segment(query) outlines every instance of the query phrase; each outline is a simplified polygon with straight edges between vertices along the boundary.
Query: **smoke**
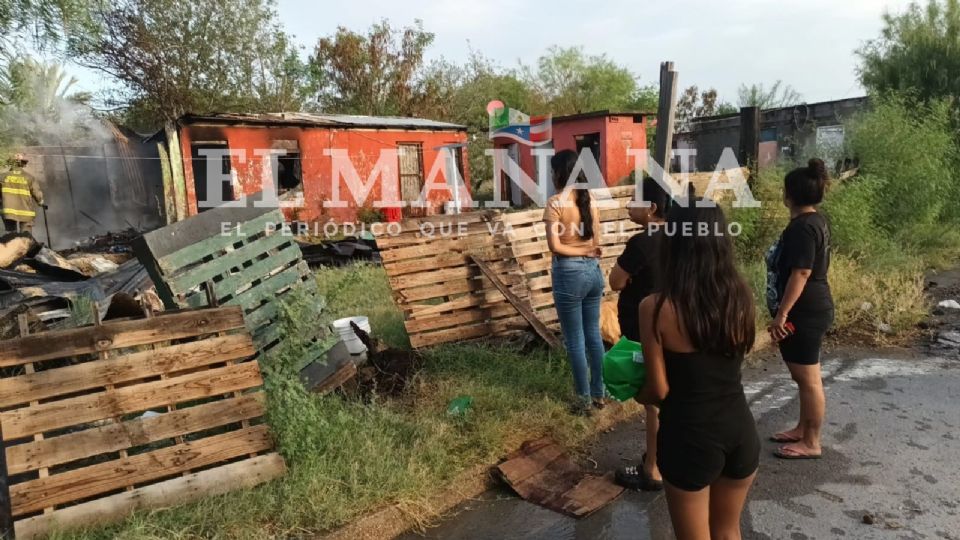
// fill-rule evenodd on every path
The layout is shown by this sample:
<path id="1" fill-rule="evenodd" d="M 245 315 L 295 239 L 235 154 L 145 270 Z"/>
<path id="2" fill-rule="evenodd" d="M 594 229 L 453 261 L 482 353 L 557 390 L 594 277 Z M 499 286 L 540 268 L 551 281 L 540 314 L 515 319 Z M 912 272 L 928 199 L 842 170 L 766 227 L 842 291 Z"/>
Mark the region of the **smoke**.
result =
<path id="1" fill-rule="evenodd" d="M 110 131 L 86 103 L 90 96 L 83 93 L 70 93 L 77 80 L 67 75 L 59 64 L 42 62 L 29 58 L 13 61 L 7 66 L 9 86 L 6 102 L 0 105 L 0 146 L 85 146 L 101 144 L 113 139 Z"/>

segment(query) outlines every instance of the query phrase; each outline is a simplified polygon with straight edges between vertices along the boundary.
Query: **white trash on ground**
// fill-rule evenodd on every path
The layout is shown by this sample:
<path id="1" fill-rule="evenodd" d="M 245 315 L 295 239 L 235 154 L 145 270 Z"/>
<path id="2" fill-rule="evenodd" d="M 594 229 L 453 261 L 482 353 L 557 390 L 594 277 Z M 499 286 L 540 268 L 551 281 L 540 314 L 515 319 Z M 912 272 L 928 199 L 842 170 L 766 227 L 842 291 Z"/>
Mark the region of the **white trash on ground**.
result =
<path id="1" fill-rule="evenodd" d="M 355 355 L 364 353 L 367 349 L 354 332 L 350 325 L 351 321 L 361 329 L 369 334 L 371 330 L 367 316 L 356 316 L 338 319 L 331 323 L 332 330 L 338 334 L 341 340 L 345 345 L 349 353 Z"/>
<path id="2" fill-rule="evenodd" d="M 960 309 L 960 304 L 957 300 L 951 299 L 947 299 L 949 300 L 944 300 L 939 302 L 937 307 L 952 309 Z"/>

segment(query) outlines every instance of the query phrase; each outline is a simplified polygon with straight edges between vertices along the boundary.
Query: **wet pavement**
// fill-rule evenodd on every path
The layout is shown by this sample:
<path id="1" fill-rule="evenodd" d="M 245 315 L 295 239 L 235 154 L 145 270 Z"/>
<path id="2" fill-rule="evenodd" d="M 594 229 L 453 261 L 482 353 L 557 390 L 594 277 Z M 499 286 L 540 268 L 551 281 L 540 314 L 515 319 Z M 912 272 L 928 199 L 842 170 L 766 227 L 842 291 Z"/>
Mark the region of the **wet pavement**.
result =
<path id="1" fill-rule="evenodd" d="M 824 427 L 824 458 L 819 461 L 781 461 L 771 456 L 775 443 L 764 443 L 760 472 L 743 516 L 744 539 L 935 539 L 960 540 L 960 359 L 922 354 L 908 351 L 837 351 L 825 354 L 824 375 L 828 402 L 827 423 Z M 656 539 L 674 538 L 662 494 L 627 492 L 611 504 L 585 519 L 575 520 L 522 501 L 506 490 L 487 493 L 483 498 L 463 504 L 454 515 L 422 534 L 408 533 L 403 540 L 423 539 Z M 796 391 L 782 363 L 774 359 L 744 372 L 745 389 L 762 437 L 793 425 L 798 414 Z M 584 467 L 611 470 L 639 457 L 643 439 L 643 421 L 634 421 L 600 437 L 582 461 Z"/>

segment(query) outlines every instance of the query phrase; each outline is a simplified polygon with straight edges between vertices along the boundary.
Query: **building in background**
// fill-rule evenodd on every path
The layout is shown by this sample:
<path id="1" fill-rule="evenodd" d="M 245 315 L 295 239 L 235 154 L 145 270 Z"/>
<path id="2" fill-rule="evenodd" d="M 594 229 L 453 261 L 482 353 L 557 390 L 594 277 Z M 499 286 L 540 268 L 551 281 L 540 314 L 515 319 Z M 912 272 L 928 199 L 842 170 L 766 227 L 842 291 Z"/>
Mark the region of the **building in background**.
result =
<path id="1" fill-rule="evenodd" d="M 590 150 L 598 164 L 607 186 L 615 186 L 629 178 L 635 167 L 636 160 L 626 152 L 632 149 L 644 151 L 647 147 L 647 117 L 655 113 L 627 112 L 613 112 L 605 110 L 552 118 L 552 138 L 550 142 L 536 146 L 524 145 L 508 138 L 494 138 L 494 149 L 505 149 L 508 159 L 519 165 L 521 171 L 537 183 L 539 176 L 539 165 L 533 153 L 533 148 L 550 148 L 556 152 L 569 149 L 579 152 L 585 148 Z M 513 206 L 524 206 L 532 202 L 508 176 L 509 162 L 495 168 L 502 171 L 498 180 L 503 198 L 510 201 Z M 555 192 L 552 182 L 552 174 L 547 170 L 545 186 L 539 186 L 549 196 Z"/>
<path id="2" fill-rule="evenodd" d="M 302 198 L 302 207 L 284 209 L 285 217 L 291 221 L 314 222 L 331 220 L 345 222 L 369 218 L 373 202 L 379 200 L 385 182 L 391 182 L 403 201 L 417 201 L 434 167 L 440 167 L 432 184 L 452 183 L 455 170 L 459 182 L 469 189 L 470 181 L 464 147 L 467 139 L 466 127 L 454 124 L 415 118 L 294 113 L 187 115 L 154 137 L 165 142 L 171 165 L 167 189 L 168 211 L 180 219 L 204 211 L 208 197 L 208 171 L 217 170 L 231 181 L 221 183 L 217 200 L 231 200 L 256 194 L 265 189 L 264 178 L 272 180 L 281 200 Z M 397 150 L 396 158 L 380 164 L 379 173 L 365 202 L 357 204 L 342 175 L 334 173 L 332 150 L 345 150 L 361 182 L 366 183 L 377 165 L 383 150 Z M 428 215 L 445 212 L 451 199 L 449 191 L 430 190 L 427 208 L 403 208 L 404 215 Z M 276 176 L 272 171 L 264 175 L 264 159 L 257 153 L 272 149 L 285 152 L 277 158 Z M 339 198 L 347 207 L 325 207 L 324 203 L 333 199 L 335 181 L 338 185 Z M 229 157 L 210 165 L 207 154 L 229 152 Z M 382 213 L 397 216 L 401 210 L 396 209 Z"/>
<path id="3" fill-rule="evenodd" d="M 868 106 L 868 97 L 858 97 L 846 99 L 763 110 L 760 114 L 760 124 L 758 166 L 762 168 L 774 165 L 781 159 L 795 160 L 815 155 L 832 165 L 847 158 L 843 153 L 844 133 L 844 121 Z M 690 122 L 690 129 L 674 136 L 674 146 L 678 149 L 696 149 L 696 157 L 688 157 L 688 171 L 710 171 L 715 168 L 724 149 L 731 148 L 737 155 L 740 143 L 740 112 L 726 115 L 696 118 Z M 673 165 L 674 170 L 678 168 L 680 156 L 676 156 Z"/>

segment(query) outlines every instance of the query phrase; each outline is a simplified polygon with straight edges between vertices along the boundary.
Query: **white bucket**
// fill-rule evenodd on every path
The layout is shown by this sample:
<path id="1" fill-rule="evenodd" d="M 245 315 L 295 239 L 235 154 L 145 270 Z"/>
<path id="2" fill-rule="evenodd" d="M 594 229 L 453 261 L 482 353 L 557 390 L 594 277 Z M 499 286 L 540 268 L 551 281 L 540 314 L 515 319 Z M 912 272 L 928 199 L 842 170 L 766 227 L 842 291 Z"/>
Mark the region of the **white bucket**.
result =
<path id="1" fill-rule="evenodd" d="M 364 353 L 367 350 L 365 345 L 361 342 L 354 332 L 350 325 L 351 322 L 355 323 L 358 327 L 369 334 L 371 330 L 367 316 L 356 316 L 338 319 L 332 322 L 331 325 L 332 330 L 338 334 L 341 340 L 345 345 L 349 353 L 355 355 Z"/>

